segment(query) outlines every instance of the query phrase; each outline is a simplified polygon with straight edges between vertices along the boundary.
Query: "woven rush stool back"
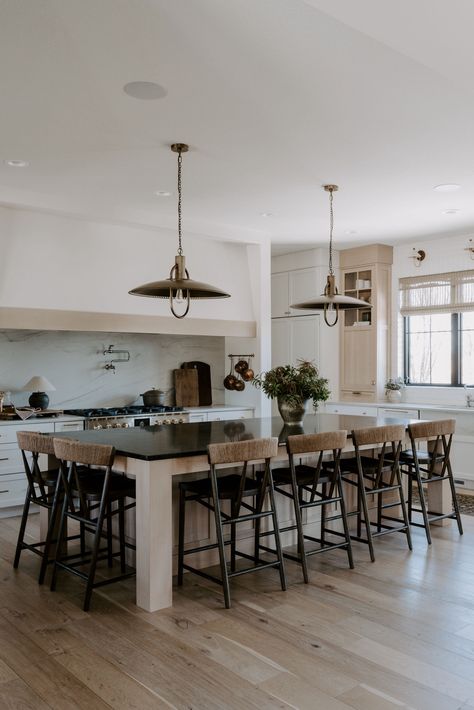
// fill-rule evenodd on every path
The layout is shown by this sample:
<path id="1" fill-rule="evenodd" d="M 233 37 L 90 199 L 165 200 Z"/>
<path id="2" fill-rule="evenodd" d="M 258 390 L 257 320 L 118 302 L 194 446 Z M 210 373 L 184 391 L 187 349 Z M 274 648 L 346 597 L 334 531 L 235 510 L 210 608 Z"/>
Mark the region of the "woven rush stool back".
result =
<path id="1" fill-rule="evenodd" d="M 359 446 L 385 444 L 391 442 L 403 441 L 405 434 L 405 427 L 402 425 L 388 425 L 386 426 L 374 427 L 355 430 L 352 432 L 353 442 Z"/>
<path id="2" fill-rule="evenodd" d="M 338 430 L 338 431 L 313 434 L 290 435 L 287 440 L 287 450 L 289 454 L 299 454 L 334 450 L 341 449 L 345 446 L 347 439 L 347 430 Z"/>
<path id="3" fill-rule="evenodd" d="M 237 442 L 232 442 L 220 444 L 208 444 L 208 458 L 211 465 L 238 463 L 272 458 L 277 455 L 278 449 L 278 438 L 274 437 L 270 438 L 256 439 Z"/>
<path id="4" fill-rule="evenodd" d="M 411 438 L 414 439 L 432 440 L 443 436 L 452 436 L 455 432 L 456 421 L 453 419 L 442 420 L 425 422 L 421 422 L 409 425 L 408 430 Z"/>
<path id="5" fill-rule="evenodd" d="M 78 463 L 94 466 L 101 466 L 108 467 L 112 466 L 115 454 L 114 446 L 108 445 L 91 444 L 69 439 L 64 439 L 54 438 L 54 452 L 57 458 L 63 461 Z"/>
<path id="6" fill-rule="evenodd" d="M 23 431 L 19 431 L 17 434 L 18 447 L 23 451 L 33 452 L 43 454 L 54 455 L 54 448 L 53 437 L 48 435 L 37 432 Z"/>

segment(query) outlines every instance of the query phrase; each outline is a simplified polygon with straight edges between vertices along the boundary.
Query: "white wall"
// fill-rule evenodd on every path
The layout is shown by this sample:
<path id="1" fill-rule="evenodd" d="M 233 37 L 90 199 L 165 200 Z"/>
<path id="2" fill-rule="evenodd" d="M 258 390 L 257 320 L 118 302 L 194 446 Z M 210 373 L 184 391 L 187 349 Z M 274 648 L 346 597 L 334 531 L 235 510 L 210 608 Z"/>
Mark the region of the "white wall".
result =
<path id="1" fill-rule="evenodd" d="M 399 279 L 403 277 L 474 269 L 474 262 L 469 258 L 469 253 L 464 250 L 468 242 L 468 236 L 448 236 L 441 238 L 407 243 L 394 247 L 394 258 L 392 270 L 392 308 L 392 357 L 393 369 L 391 376 L 403 375 L 402 344 L 402 321 L 399 315 Z M 436 387 L 409 387 L 404 390 L 404 401 L 434 403 L 457 404 L 464 404 L 464 392 L 462 388 Z M 417 250 L 422 249 L 426 252 L 426 257 L 419 268 L 415 267 L 413 259 L 409 258 L 413 253 L 413 249 Z"/>
<path id="2" fill-rule="evenodd" d="M 164 335 L 8 330 L 0 332 L 0 391 L 11 391 L 14 403 L 18 405 L 27 404 L 30 392 L 21 392 L 22 386 L 34 375 L 44 375 L 56 387 L 56 391 L 49 393 L 51 408 L 79 408 L 101 406 L 119 406 L 143 403 L 139 395 L 153 387 L 166 391 L 166 404 L 174 404 L 173 371 L 186 361 L 197 360 L 210 363 L 213 403 L 224 403 L 223 377 L 224 373 L 224 337 L 174 336 Z M 112 357 L 120 359 L 125 356 L 104 356 L 103 352 L 113 343 L 116 349 L 129 350 L 131 361 L 115 363 L 115 372 L 106 370 L 104 366 Z"/>
<path id="3" fill-rule="evenodd" d="M 167 278 L 174 261 L 177 239 L 175 231 L 162 229 L 148 230 L 143 228 L 101 223 L 31 211 L 0 207 L 0 307 L 39 308 L 132 314 L 169 315 L 168 301 L 136 297 L 128 294 L 130 289 L 146 282 Z M 214 241 L 185 233 L 183 242 L 190 278 L 216 285 L 232 295 L 229 299 L 193 301 L 188 318 L 255 320 L 246 245 Z"/>

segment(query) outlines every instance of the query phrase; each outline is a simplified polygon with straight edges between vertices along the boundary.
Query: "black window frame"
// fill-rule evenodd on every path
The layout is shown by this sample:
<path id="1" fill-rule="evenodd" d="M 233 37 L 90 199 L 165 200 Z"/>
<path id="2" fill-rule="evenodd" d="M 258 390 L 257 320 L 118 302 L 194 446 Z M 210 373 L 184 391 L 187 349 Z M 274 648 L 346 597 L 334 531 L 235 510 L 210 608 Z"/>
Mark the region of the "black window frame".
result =
<path id="1" fill-rule="evenodd" d="M 419 383 L 410 381 L 409 362 L 410 364 L 410 333 L 409 322 L 410 316 L 403 316 L 403 355 L 404 381 L 407 386 L 420 387 L 463 387 L 462 378 L 462 312 L 451 313 L 451 381 L 449 384 L 445 383 Z"/>

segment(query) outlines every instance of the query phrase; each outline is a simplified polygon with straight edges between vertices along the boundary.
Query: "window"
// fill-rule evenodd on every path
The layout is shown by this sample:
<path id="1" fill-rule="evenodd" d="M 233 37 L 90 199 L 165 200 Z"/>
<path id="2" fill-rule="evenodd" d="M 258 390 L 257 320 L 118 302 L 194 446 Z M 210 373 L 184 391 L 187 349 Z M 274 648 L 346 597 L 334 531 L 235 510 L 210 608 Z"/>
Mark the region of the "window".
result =
<path id="1" fill-rule="evenodd" d="M 474 384 L 474 270 L 401 279 L 400 286 L 401 313 L 404 318 L 404 373 L 407 383 L 412 385 L 459 386 L 466 384 Z"/>

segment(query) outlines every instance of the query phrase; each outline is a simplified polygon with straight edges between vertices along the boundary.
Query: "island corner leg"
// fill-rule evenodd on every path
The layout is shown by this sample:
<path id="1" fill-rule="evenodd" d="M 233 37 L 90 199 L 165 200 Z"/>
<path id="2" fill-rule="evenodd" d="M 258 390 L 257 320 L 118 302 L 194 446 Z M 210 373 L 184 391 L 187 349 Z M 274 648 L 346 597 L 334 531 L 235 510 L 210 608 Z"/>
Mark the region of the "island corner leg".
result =
<path id="1" fill-rule="evenodd" d="M 133 460 L 133 469 L 136 479 L 136 605 L 145 610 L 151 612 L 172 606 L 172 546 L 173 542 L 172 517 L 172 477 L 164 462 L 158 461 L 153 462 Z"/>

